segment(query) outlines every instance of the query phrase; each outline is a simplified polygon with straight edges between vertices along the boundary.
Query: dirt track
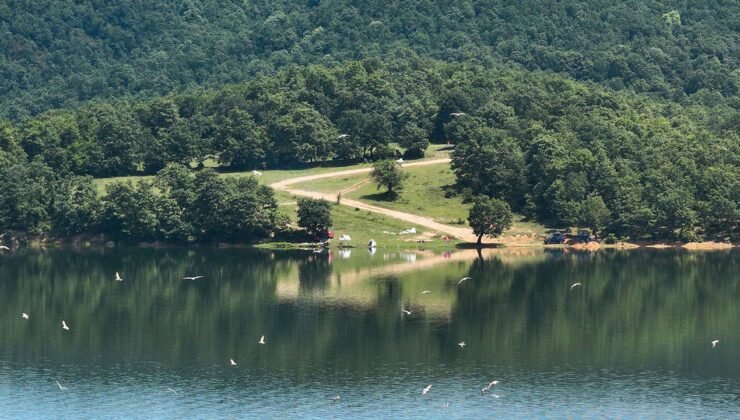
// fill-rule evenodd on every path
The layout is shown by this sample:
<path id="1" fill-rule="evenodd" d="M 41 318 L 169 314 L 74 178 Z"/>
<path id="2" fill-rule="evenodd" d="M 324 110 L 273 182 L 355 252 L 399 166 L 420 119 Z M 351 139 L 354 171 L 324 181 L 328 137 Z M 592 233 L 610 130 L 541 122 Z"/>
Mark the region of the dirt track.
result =
<path id="1" fill-rule="evenodd" d="M 436 222 L 430 218 L 409 213 L 401 212 L 367 204 L 360 201 L 349 199 L 343 197 L 340 203 L 345 206 L 353 207 L 380 214 L 443 233 L 467 242 L 474 242 L 477 238 L 468 227 L 453 227 Z M 321 199 L 336 202 L 336 193 L 324 193 L 290 188 L 291 185 L 327 178 L 353 175 L 372 172 L 372 167 L 347 170 L 342 170 L 334 172 L 291 178 L 276 182 L 270 185 L 273 189 L 284 191 L 297 196 Z M 410 167 L 440 164 L 446 164 L 450 162 L 449 158 L 430 160 L 403 164 L 403 167 Z"/>

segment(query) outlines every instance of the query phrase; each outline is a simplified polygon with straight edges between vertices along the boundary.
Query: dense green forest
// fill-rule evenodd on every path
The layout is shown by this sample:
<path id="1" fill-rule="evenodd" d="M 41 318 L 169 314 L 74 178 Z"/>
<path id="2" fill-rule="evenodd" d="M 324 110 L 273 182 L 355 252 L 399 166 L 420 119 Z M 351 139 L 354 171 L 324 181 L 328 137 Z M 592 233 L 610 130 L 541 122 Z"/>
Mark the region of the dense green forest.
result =
<path id="1" fill-rule="evenodd" d="M 550 74 L 441 63 L 427 60 L 408 60 L 405 65 L 383 65 L 376 58 L 332 67 L 312 66 L 297 68 L 212 91 L 173 95 L 143 102 L 90 105 L 74 111 L 54 111 L 16 125 L 5 123 L 0 138 L 5 158 L 0 165 L 5 193 L 0 206 L 0 220 L 20 221 L 14 206 L 20 206 L 27 191 L 43 173 L 106 176 L 156 173 L 170 163 L 190 164 L 214 157 L 226 170 L 285 165 L 291 166 L 334 159 L 352 161 L 384 158 L 402 151 L 409 157 L 420 156 L 430 141 L 454 143 L 453 166 L 461 195 L 483 194 L 506 200 L 514 211 L 557 226 L 582 225 L 597 231 L 635 238 L 688 239 L 702 238 L 737 239 L 737 223 L 740 218 L 740 136 L 738 110 L 725 105 L 684 106 L 627 92 L 620 93 Z M 46 170 L 18 169 L 32 164 Z M 201 228 L 195 238 L 211 237 Z M 52 226 L 37 220 L 35 226 Z M 12 164 L 19 159 L 32 163 Z"/>
<path id="2" fill-rule="evenodd" d="M 454 0 L 261 0 L 237 1 L 189 0 L 185 2 L 126 0 L 112 2 L 96 0 L 10 0 L 0 3 L 0 116 L 16 121 L 49 109 L 68 107 L 93 99 L 131 96 L 148 97 L 200 86 L 212 87 L 237 82 L 290 65 L 333 64 L 372 57 L 401 63 L 416 55 L 451 62 L 466 62 L 492 67 L 509 66 L 562 73 L 576 79 L 600 82 L 611 88 L 631 90 L 683 102 L 713 103 L 726 102 L 738 108 L 737 94 L 740 89 L 740 8 L 735 0 L 594 0 L 590 1 L 562 0 Z"/>
<path id="3" fill-rule="evenodd" d="M 0 230 L 59 235 L 102 232 L 123 240 L 261 240 L 280 227 L 270 190 L 249 179 L 223 181 L 211 170 L 187 171 L 215 161 L 221 171 L 298 166 L 315 163 L 373 161 L 400 156 L 421 158 L 430 142 L 454 144 L 453 166 L 458 182 L 449 192 L 470 199 L 479 194 L 505 200 L 515 212 L 554 226 L 588 226 L 600 234 L 649 239 L 737 239 L 740 216 L 740 9 L 734 1 L 504 1 L 362 1 L 334 0 L 218 2 L 198 0 L 179 3 L 124 0 L 116 2 L 59 0 L 55 1 L 6 1 L 0 9 Z M 155 183 L 114 184 L 100 197 L 92 187 L 91 177 L 159 174 Z M 220 192 L 211 197 L 204 184 Z"/>

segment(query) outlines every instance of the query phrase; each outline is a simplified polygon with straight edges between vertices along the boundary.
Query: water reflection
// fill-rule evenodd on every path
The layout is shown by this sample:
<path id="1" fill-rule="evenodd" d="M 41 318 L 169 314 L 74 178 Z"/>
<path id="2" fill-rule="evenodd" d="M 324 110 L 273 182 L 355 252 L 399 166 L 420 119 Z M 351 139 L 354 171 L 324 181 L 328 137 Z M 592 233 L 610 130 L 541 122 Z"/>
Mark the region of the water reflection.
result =
<path id="1" fill-rule="evenodd" d="M 537 250 L 494 250 L 479 258 L 463 253 L 383 252 L 382 259 L 365 252 L 324 251 L 272 252 L 238 249 L 217 250 L 205 249 L 117 249 L 79 252 L 71 250 L 28 251 L 0 257 L 0 368 L 8 377 L 53 376 L 62 372 L 68 382 L 84 381 L 89 372 L 112 381 L 122 372 L 157 382 L 157 377 L 175 375 L 213 382 L 215 387 L 235 386 L 226 366 L 230 357 L 239 361 L 239 372 L 270 377 L 260 392 L 274 392 L 284 374 L 296 385 L 310 380 L 324 384 L 340 372 L 350 382 L 375 378 L 392 390 L 416 370 L 433 377 L 437 369 L 464 383 L 471 376 L 507 375 L 525 382 L 564 374 L 565 386 L 583 391 L 585 376 L 599 383 L 614 375 L 634 385 L 647 370 L 656 377 L 706 381 L 719 380 L 731 388 L 727 398 L 736 401 L 740 367 L 737 356 L 740 283 L 737 252 L 703 253 L 660 251 L 545 252 Z M 180 280 L 184 275 L 205 275 L 197 281 Z M 58 325 L 65 318 L 72 329 L 65 333 Z M 661 397 L 677 392 L 675 387 L 667 386 Z M 713 350 L 709 341 L 719 337 L 721 345 Z M 268 346 L 256 343 L 262 334 L 267 336 Z M 126 281 L 111 281 L 116 270 Z M 20 319 L 22 311 L 31 314 L 30 322 Z M 573 282 L 581 282 L 584 286 L 570 290 Z M 473 278 L 458 286 L 463 275 Z M 461 341 L 468 343 L 464 350 L 456 345 Z M 413 313 L 404 316 L 402 307 Z"/>

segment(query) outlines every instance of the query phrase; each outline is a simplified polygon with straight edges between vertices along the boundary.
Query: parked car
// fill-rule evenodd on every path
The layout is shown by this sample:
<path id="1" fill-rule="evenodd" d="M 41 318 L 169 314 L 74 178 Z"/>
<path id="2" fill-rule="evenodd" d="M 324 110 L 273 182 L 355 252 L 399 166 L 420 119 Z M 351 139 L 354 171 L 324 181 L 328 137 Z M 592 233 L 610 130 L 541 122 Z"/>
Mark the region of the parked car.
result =
<path id="1" fill-rule="evenodd" d="M 566 241 L 565 235 L 564 235 L 560 232 L 554 232 L 548 236 L 544 241 L 545 246 L 546 245 L 551 244 L 562 244 Z"/>
<path id="2" fill-rule="evenodd" d="M 596 240 L 594 235 L 591 235 L 589 231 L 584 230 L 582 230 L 572 237 L 572 242 L 575 243 L 585 243 L 592 242 Z"/>

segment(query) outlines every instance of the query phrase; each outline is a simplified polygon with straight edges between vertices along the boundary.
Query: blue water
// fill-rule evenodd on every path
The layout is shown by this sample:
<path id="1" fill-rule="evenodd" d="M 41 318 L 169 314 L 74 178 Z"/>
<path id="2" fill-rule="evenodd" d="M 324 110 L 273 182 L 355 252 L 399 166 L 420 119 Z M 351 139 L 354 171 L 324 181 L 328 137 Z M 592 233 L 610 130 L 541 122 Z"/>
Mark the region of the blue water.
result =
<path id="1" fill-rule="evenodd" d="M 692 254 L 673 251 L 600 252 L 596 254 L 527 252 L 524 256 L 493 253 L 478 259 L 449 261 L 426 253 L 413 260 L 399 254 L 371 255 L 355 252 L 348 261 L 302 253 L 269 253 L 240 250 L 119 250 L 96 252 L 63 251 L 29 252 L 0 257 L 0 418 L 443 418 L 502 417 L 740 418 L 740 328 L 738 252 Z M 181 281 L 182 273 L 207 275 L 203 282 Z M 127 280 L 117 284 L 110 277 L 118 269 Z M 480 390 L 493 379 L 501 381 L 488 392 Z M 474 279 L 458 287 L 457 280 L 466 274 Z M 61 330 L 59 319 L 66 319 L 71 331 Z M 29 312 L 31 320 L 20 319 L 20 312 Z M 572 282 L 581 282 L 583 287 L 570 290 Z M 402 315 L 400 307 L 412 310 L 412 315 Z M 429 394 L 422 395 L 423 387 L 432 384 Z M 256 343 L 264 333 L 268 344 Z M 713 349 L 711 339 L 721 339 Z"/>

